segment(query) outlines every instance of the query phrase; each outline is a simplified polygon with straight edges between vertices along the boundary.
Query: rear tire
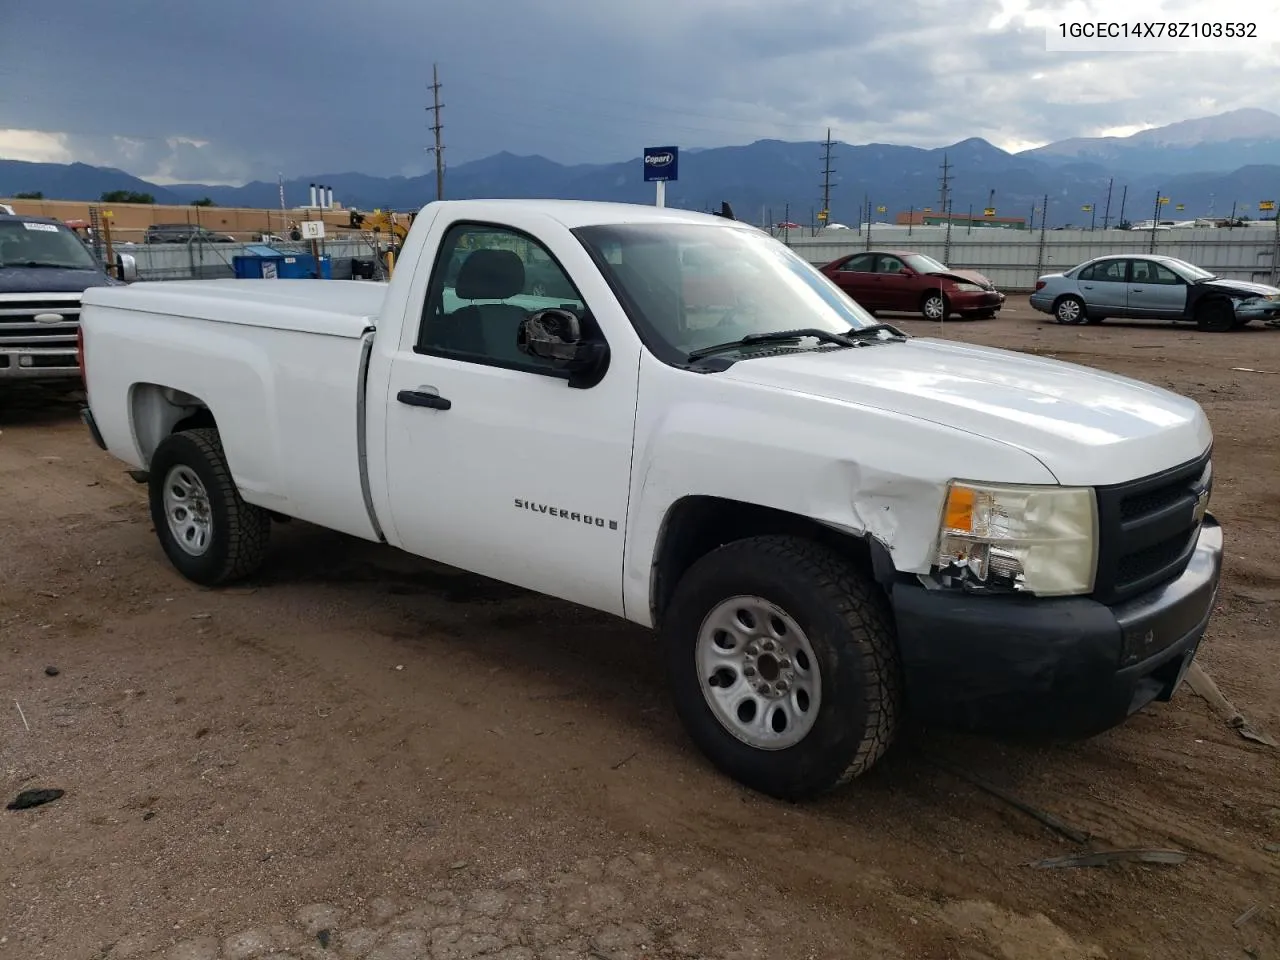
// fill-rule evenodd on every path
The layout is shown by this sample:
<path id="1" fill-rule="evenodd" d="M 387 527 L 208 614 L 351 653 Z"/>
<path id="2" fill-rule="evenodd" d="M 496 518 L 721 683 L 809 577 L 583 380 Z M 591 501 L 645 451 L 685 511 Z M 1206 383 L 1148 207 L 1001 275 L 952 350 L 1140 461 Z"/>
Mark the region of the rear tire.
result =
<path id="1" fill-rule="evenodd" d="M 257 571 L 266 555 L 271 521 L 269 512 L 243 501 L 232 479 L 216 428 L 197 428 L 172 434 L 159 444 L 149 467 L 150 509 L 156 534 L 171 563 L 187 579 L 205 586 L 216 586 L 243 578 Z"/>
<path id="2" fill-rule="evenodd" d="M 760 536 L 724 545 L 696 561 L 679 582 L 660 628 L 676 709 L 692 741 L 719 770 L 748 787 L 784 800 L 807 800 L 851 780 L 872 767 L 892 744 L 901 708 L 902 690 L 893 622 L 884 594 L 850 563 L 826 547 L 796 536 Z"/>
<path id="3" fill-rule="evenodd" d="M 1088 316 L 1086 305 L 1079 297 L 1071 296 L 1066 296 L 1059 299 L 1054 306 L 1054 317 L 1059 324 L 1070 325 L 1077 325 L 1087 322 Z"/>

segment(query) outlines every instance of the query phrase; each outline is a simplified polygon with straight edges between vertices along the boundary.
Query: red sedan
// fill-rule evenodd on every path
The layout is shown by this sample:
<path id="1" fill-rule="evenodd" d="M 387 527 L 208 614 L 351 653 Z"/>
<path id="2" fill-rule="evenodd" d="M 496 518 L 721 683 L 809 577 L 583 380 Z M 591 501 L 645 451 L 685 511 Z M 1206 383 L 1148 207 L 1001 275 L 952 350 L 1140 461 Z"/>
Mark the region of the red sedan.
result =
<path id="1" fill-rule="evenodd" d="M 844 256 L 819 268 L 859 304 L 870 311 L 919 312 L 928 320 L 942 320 L 951 315 L 985 319 L 994 317 L 1007 299 L 983 274 L 967 270 L 954 270 L 923 254 L 899 250 L 872 250 Z"/>

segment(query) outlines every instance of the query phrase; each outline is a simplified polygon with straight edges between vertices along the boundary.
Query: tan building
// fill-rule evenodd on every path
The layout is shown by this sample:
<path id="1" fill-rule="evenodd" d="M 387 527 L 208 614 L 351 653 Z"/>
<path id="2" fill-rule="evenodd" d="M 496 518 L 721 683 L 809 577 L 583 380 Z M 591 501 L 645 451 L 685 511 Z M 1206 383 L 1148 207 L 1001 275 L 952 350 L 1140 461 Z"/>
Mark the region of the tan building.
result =
<path id="1" fill-rule="evenodd" d="M 141 243 L 147 227 L 157 224 L 185 223 L 202 226 L 216 233 L 228 234 L 239 240 L 249 240 L 259 234 L 274 234 L 288 240 L 288 227 L 302 220 L 325 220 L 327 234 L 332 235 L 349 229 L 350 215 L 349 210 L 337 208 L 326 210 L 302 208 L 285 211 L 269 209 L 102 203 L 72 201 L 1 199 L 19 214 L 52 218 L 64 221 L 87 223 L 91 221 L 91 208 L 97 208 L 101 217 L 109 214 L 113 241 Z"/>

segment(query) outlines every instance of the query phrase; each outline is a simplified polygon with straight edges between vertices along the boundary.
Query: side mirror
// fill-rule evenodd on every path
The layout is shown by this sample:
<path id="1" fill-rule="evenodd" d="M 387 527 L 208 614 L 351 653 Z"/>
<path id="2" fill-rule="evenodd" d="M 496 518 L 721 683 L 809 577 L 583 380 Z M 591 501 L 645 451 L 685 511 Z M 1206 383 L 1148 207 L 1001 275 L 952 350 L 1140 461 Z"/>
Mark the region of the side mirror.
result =
<path id="1" fill-rule="evenodd" d="M 524 354 L 549 361 L 559 368 L 568 368 L 579 356 L 582 345 L 581 325 L 577 316 L 568 310 L 549 308 L 534 313 L 521 321 L 517 334 L 517 347 Z"/>
<path id="2" fill-rule="evenodd" d="M 138 272 L 136 263 L 136 259 L 132 254 L 116 253 L 116 261 L 117 275 L 119 279 L 125 282 L 135 282 L 138 278 Z"/>
<path id="3" fill-rule="evenodd" d="M 914 276 L 914 271 L 907 267 L 901 267 L 898 273 L 905 276 Z"/>
<path id="4" fill-rule="evenodd" d="M 548 308 L 534 313 L 522 320 L 517 331 L 517 350 L 529 356 L 550 361 L 554 368 L 571 372 L 570 386 L 590 386 L 597 380 L 593 373 L 601 373 L 606 353 L 604 344 L 583 341 L 581 320 L 572 312 L 558 308 Z"/>

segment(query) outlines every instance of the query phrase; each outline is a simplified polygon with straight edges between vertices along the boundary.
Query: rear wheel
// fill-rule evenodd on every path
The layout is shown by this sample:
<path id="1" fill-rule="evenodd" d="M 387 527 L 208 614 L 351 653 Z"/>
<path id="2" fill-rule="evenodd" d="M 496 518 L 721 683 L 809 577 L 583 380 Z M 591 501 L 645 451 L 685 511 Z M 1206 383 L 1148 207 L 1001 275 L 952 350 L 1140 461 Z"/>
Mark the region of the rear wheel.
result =
<path id="1" fill-rule="evenodd" d="M 949 305 L 945 296 L 939 291 L 934 291 L 926 294 L 922 300 L 921 307 L 922 314 L 926 320 L 943 321 L 949 313 Z"/>
<path id="2" fill-rule="evenodd" d="M 270 513 L 242 500 L 231 476 L 216 428 L 199 428 L 171 434 L 158 447 L 149 466 L 150 507 L 154 528 L 168 558 L 184 577 L 207 587 L 238 580 L 256 571 L 265 557 L 270 527 Z"/>
<path id="3" fill-rule="evenodd" d="M 1198 306 L 1195 316 L 1197 325 L 1200 330 L 1208 332 L 1227 332 L 1236 326 L 1234 309 L 1230 300 L 1219 298 L 1204 302 Z"/>
<path id="4" fill-rule="evenodd" d="M 1061 324 L 1072 325 L 1081 324 L 1087 320 L 1087 311 L 1084 303 L 1080 298 L 1073 296 L 1067 296 L 1058 300 L 1054 307 L 1054 315 L 1057 322 Z"/>
<path id="5" fill-rule="evenodd" d="M 892 619 L 882 592 L 846 560 L 821 545 L 793 536 L 762 536 L 727 544 L 699 559 L 682 578 L 663 620 L 661 632 L 677 710 L 692 740 L 718 769 L 749 787 L 783 799 L 806 800 L 848 781 L 872 767 L 890 746 L 897 726 L 902 694 Z"/>

